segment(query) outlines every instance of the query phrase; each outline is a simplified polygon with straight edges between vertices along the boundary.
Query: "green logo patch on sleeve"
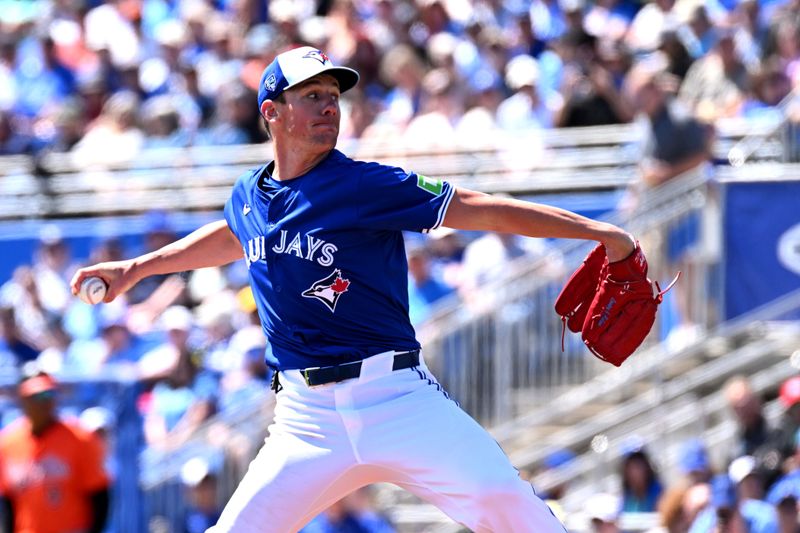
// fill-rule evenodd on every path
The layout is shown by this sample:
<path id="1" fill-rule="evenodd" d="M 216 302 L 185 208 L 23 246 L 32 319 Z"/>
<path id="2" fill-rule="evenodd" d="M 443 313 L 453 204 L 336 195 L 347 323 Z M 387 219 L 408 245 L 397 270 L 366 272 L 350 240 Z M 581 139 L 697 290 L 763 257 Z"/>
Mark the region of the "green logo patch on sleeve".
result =
<path id="1" fill-rule="evenodd" d="M 442 191 L 443 187 L 443 182 L 440 180 L 427 177 L 421 174 L 418 174 L 417 186 L 422 189 L 434 195 L 440 195 Z"/>

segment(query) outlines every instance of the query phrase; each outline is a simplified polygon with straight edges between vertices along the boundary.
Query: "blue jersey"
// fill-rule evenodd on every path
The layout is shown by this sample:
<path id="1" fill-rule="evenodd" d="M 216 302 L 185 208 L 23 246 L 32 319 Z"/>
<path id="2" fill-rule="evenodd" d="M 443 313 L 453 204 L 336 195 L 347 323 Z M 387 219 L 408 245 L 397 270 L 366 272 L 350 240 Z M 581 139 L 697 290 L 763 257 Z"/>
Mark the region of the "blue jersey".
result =
<path id="1" fill-rule="evenodd" d="M 281 370 L 323 366 L 358 360 L 384 351 L 418 349 L 419 345 L 408 317 L 407 265 L 402 230 L 427 231 L 441 224 L 454 191 L 450 184 L 388 166 L 352 160 L 334 149 L 323 161 L 306 174 L 290 180 L 276 181 L 270 175 L 271 163 L 246 173 L 238 179 L 224 211 L 229 227 L 242 244 L 258 312 L 268 340 L 267 364 Z"/>

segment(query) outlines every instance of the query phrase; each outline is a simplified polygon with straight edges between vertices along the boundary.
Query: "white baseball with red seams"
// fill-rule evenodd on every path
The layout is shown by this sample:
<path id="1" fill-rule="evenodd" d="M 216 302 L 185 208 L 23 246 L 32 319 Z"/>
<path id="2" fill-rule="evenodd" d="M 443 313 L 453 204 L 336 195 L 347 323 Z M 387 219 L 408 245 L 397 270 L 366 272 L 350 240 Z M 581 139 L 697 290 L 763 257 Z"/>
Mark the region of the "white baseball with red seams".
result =
<path id="1" fill-rule="evenodd" d="M 80 299 L 84 302 L 91 305 L 95 305 L 102 302 L 105 297 L 107 290 L 107 286 L 104 280 L 99 277 L 94 276 L 86 278 L 82 281 L 79 292 Z"/>

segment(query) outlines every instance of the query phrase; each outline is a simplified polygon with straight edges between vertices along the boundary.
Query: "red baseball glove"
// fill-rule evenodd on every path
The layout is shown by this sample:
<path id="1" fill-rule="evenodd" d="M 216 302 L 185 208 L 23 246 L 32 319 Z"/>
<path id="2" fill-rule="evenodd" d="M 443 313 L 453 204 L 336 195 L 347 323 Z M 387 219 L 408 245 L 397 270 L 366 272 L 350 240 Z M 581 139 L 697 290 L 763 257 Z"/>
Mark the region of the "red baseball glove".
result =
<path id="1" fill-rule="evenodd" d="M 654 322 L 658 305 L 662 302 L 664 294 L 677 282 L 680 272 L 664 291 L 647 277 L 648 265 L 638 241 L 633 251 L 627 258 L 608 264 L 602 244 L 595 248 L 567 282 L 556 302 L 556 310 L 571 331 L 577 331 L 580 316 L 584 317 L 580 329 L 583 341 L 593 354 L 603 360 L 619 366 L 636 350 L 650 331 Z M 587 286 L 595 288 L 587 297 Z M 598 257 L 602 253 L 602 264 Z M 570 308 L 577 301 L 577 306 Z"/>
<path id="2" fill-rule="evenodd" d="M 566 327 L 576 333 L 581 331 L 590 306 L 596 294 L 600 284 L 602 271 L 607 262 L 605 246 L 599 243 L 586 257 L 583 262 L 570 277 L 555 302 L 555 309 L 562 319 L 562 352 L 565 331 Z"/>

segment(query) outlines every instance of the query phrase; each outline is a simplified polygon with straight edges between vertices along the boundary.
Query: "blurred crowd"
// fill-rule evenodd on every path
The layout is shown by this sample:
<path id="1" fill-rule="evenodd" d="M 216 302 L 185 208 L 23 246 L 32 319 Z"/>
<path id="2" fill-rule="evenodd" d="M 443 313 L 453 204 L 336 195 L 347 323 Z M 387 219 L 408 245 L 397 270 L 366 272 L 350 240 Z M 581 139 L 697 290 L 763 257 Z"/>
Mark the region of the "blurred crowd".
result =
<path id="1" fill-rule="evenodd" d="M 709 123 L 723 117 L 773 117 L 774 107 L 797 84 L 800 44 L 798 9 L 793 0 L 655 0 L 645 3 L 632 0 L 275 0 L 268 2 L 253 0 L 3 0 L 0 18 L 0 154 L 72 152 L 78 166 L 131 160 L 143 148 L 258 143 L 267 137 L 254 103 L 260 72 L 279 51 L 306 44 L 324 49 L 334 62 L 352 67 L 361 72 L 361 84 L 342 98 L 342 139 L 383 140 L 411 148 L 470 146 L 486 137 L 507 134 L 509 138 L 546 128 L 631 122 L 641 109 L 631 82 L 632 73 L 643 68 L 663 74 L 662 85 L 694 116 Z"/>
<path id="2" fill-rule="evenodd" d="M 45 371 L 63 382 L 65 413 L 93 431 L 117 436 L 119 397 L 109 404 L 109 383 L 122 382 L 134 389 L 137 418 L 141 419 L 146 461 L 155 457 L 155 463 L 173 453 L 199 453 L 191 468 L 222 469 L 221 458 L 238 462 L 236 468 L 245 468 L 263 435 L 264 424 L 242 429 L 242 417 L 271 416 L 270 370 L 264 365 L 264 353 L 269 347 L 262 332 L 243 262 L 177 275 L 148 278 L 113 303 L 91 306 L 72 296 L 68 281 L 80 265 L 117 260 L 154 250 L 180 237 L 167 213 L 153 210 L 144 216 L 144 233 L 135 245 L 116 238 L 95 238 L 87 257 L 78 257 L 57 223 L 43 225 L 31 261 L 16 268 L 10 279 L 0 281 L 0 375 L 13 376 L 18 372 Z M 410 316 L 416 328 L 423 328 L 439 304 L 459 300 L 477 309 L 490 304 L 491 292 L 480 289 L 498 278 L 515 259 L 540 257 L 550 249 L 545 241 L 498 234 L 475 235 L 443 229 L 425 237 L 407 234 Z M 367 512 L 364 494 L 345 500 L 324 516 L 329 520 L 353 520 Z M 24 415 L 15 407 L 13 393 L 0 391 L 0 430 Z M 197 480 L 184 482 L 195 492 L 221 494 Z M 116 472 L 120 458 L 110 454 L 109 469 Z M 208 494 L 191 496 L 206 502 Z M 203 523 L 201 515 L 192 519 Z"/>
<path id="3" fill-rule="evenodd" d="M 735 427 L 733 439 L 722 445 L 691 435 L 676 443 L 679 452 L 673 469 L 660 468 L 667 464 L 666 450 L 647 445 L 638 436 L 631 436 L 623 442 L 616 477 L 617 486 L 590 496 L 580 510 L 595 533 L 620 533 L 626 530 L 625 514 L 634 513 L 657 513 L 658 526 L 648 529 L 649 533 L 797 533 L 800 529 L 798 506 L 800 499 L 800 376 L 790 377 L 779 386 L 778 399 L 782 412 L 775 424 L 768 422 L 764 407 L 764 398 L 755 390 L 746 376 L 734 376 L 727 381 L 723 390 L 729 416 Z M 569 450 L 563 449 L 550 455 L 544 462 L 542 469 L 566 468 L 577 456 Z M 561 484 L 545 495 L 554 511 L 564 513 L 559 503 L 568 494 L 569 485 Z"/>

